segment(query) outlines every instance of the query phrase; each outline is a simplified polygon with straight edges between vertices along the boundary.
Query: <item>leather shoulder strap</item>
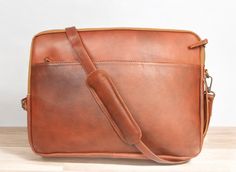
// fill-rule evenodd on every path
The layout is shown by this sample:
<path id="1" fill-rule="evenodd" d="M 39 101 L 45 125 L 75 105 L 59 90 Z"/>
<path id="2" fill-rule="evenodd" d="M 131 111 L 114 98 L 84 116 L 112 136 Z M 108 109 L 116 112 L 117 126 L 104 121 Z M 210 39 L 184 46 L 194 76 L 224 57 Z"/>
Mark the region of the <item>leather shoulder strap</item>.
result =
<path id="1" fill-rule="evenodd" d="M 108 73 L 99 69 L 97 69 L 91 58 L 88 53 L 82 41 L 81 37 L 79 33 L 74 26 L 70 28 L 66 28 L 66 34 L 77 56 L 78 60 L 87 74 L 87 84 L 93 91 L 96 96 L 100 99 L 101 103 L 102 109 L 105 109 L 105 115 L 108 119 L 118 135 L 126 144 L 132 145 L 136 147 L 145 157 L 158 163 L 167 164 L 178 164 L 187 162 L 191 158 L 187 157 L 181 157 L 177 159 L 171 160 L 162 158 L 154 153 L 142 140 L 142 133 L 140 128 L 130 112 L 127 106 L 122 98 Z"/>
<path id="2" fill-rule="evenodd" d="M 88 54 L 88 53 L 81 39 L 80 34 L 78 34 L 76 28 L 74 27 L 70 28 L 66 28 L 66 33 L 69 40 L 73 49 L 77 56 L 76 55 L 78 62 L 79 60 L 81 64 L 86 73 L 89 74 L 95 71 L 96 69 L 96 68 L 92 60 Z"/>

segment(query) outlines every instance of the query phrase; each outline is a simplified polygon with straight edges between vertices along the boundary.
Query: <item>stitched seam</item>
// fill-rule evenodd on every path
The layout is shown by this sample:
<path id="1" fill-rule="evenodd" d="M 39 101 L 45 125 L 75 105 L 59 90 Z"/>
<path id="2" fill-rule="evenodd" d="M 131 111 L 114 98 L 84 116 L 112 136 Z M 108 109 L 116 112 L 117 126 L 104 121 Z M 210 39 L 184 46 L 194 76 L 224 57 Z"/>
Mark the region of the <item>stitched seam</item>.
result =
<path id="1" fill-rule="evenodd" d="M 100 62 L 95 62 L 95 64 L 102 65 L 113 65 L 117 64 L 130 65 L 157 65 L 168 66 L 185 67 L 201 67 L 201 65 L 195 64 L 176 63 L 160 62 L 152 62 L 136 61 L 98 61 Z M 45 62 L 41 63 L 32 64 L 32 66 L 39 66 L 37 65 L 46 66 L 55 66 L 72 65 L 82 65 L 81 63 L 75 62 L 58 62 L 44 63 Z"/>
<path id="2" fill-rule="evenodd" d="M 36 152 L 43 155 L 46 154 L 44 155 L 62 154 L 64 155 L 65 154 L 69 155 L 70 154 L 76 154 L 80 155 L 78 154 L 84 155 L 82 154 L 92 155 L 90 154 L 94 155 L 92 154 L 103 155 L 105 154 L 110 155 L 115 155 L 119 154 L 117 155 L 122 154 L 120 155 L 124 154 L 129 156 L 129 155 L 133 156 L 131 155 L 139 155 L 145 158 L 146 158 L 141 152 L 135 153 L 108 153 L 92 152 L 85 153 L 83 152 L 56 152 L 44 153 Z M 184 158 L 189 159 L 193 157 L 184 156 L 164 155 L 159 155 L 160 157 L 173 158 Z"/>
<path id="3" fill-rule="evenodd" d="M 124 59 L 122 60 L 123 57 L 116 57 L 116 59 L 108 59 L 111 57 L 96 57 L 96 59 L 93 59 L 93 63 L 100 62 L 142 62 L 153 63 L 151 62 L 156 63 L 154 62 L 159 63 L 175 63 L 179 64 L 180 63 L 181 65 L 181 62 L 172 62 L 173 59 L 167 58 L 151 58 L 147 60 L 143 60 L 143 57 L 128 57 L 128 59 Z M 60 57 L 62 59 L 58 60 L 60 59 L 55 59 L 54 61 L 54 59 L 47 63 L 71 63 L 75 62 L 77 63 L 81 63 L 80 60 L 72 61 L 65 60 L 65 56 L 63 59 Z M 133 60 L 135 59 L 140 59 L 138 60 Z M 90 58 L 92 59 L 91 56 Z"/>

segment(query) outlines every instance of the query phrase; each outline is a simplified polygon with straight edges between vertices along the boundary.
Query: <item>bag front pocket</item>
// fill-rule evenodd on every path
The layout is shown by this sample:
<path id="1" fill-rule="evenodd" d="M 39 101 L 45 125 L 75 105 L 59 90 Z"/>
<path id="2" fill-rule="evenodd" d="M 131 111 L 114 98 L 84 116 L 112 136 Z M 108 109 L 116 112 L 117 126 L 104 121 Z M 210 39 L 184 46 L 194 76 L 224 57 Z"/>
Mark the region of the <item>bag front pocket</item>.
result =
<path id="1" fill-rule="evenodd" d="M 97 67 L 108 72 L 117 88 L 135 119 L 141 128 L 143 133 L 142 140 L 156 153 L 160 155 L 193 156 L 201 150 L 200 127 L 200 66 L 184 64 L 160 63 L 126 62 L 96 62 Z M 123 143 L 113 130 L 98 104 L 98 100 L 95 100 L 85 82 L 86 78 L 84 71 L 79 63 L 46 63 L 33 65 L 31 72 L 31 88 L 30 92 L 32 101 L 31 104 L 31 117 L 32 143 L 37 152 L 46 153 L 53 153 L 57 152 L 66 153 L 74 152 L 81 153 L 94 153 L 105 152 L 108 154 L 113 152 L 120 153 L 137 153 L 136 149 Z M 172 140 L 179 140 L 177 144 Z M 106 146 L 108 142 L 114 143 Z"/>

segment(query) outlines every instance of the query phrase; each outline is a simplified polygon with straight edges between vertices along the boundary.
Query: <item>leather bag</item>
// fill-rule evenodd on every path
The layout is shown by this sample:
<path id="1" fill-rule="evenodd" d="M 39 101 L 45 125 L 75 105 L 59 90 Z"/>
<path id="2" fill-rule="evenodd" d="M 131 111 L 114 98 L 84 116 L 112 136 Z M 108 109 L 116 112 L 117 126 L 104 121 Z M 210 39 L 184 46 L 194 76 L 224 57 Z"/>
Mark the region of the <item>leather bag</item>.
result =
<path id="1" fill-rule="evenodd" d="M 115 158 L 148 159 L 164 164 L 177 164 L 186 162 L 200 153 L 208 127 L 212 110 L 212 105 L 215 94 L 211 90 L 212 79 L 205 68 L 205 46 L 207 39 L 201 40 L 199 36 L 190 31 L 178 30 L 125 28 L 83 29 L 76 30 L 75 26 L 64 30 L 54 30 L 42 32 L 36 35 L 32 41 L 29 69 L 28 94 L 26 98 L 22 99 L 22 107 L 27 110 L 28 118 L 28 133 L 29 141 L 33 151 L 41 156 L 52 157 L 92 157 Z"/>

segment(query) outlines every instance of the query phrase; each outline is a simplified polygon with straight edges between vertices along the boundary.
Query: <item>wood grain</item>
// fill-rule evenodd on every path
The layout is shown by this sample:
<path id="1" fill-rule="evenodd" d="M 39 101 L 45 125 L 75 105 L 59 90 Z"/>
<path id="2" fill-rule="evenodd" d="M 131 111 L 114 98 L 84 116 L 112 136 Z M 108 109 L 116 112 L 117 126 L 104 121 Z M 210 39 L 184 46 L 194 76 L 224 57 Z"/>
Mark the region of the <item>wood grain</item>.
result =
<path id="1" fill-rule="evenodd" d="M 195 158 L 187 164 L 170 166 L 162 165 L 158 165 L 150 161 L 142 160 L 109 159 L 95 158 L 43 158 L 33 153 L 28 143 L 27 134 L 27 128 L 9 128 L 5 127 L 0 129 L 0 171 L 3 172 L 37 172 L 41 171 L 54 172 L 64 171 L 69 172 L 75 171 L 80 172 L 107 172 L 105 171 L 114 172 L 120 171 L 141 172 L 143 171 L 148 172 L 186 172 L 236 172 L 236 127 L 224 127 L 210 128 L 207 137 L 206 137 L 203 149 L 199 156 Z"/>

